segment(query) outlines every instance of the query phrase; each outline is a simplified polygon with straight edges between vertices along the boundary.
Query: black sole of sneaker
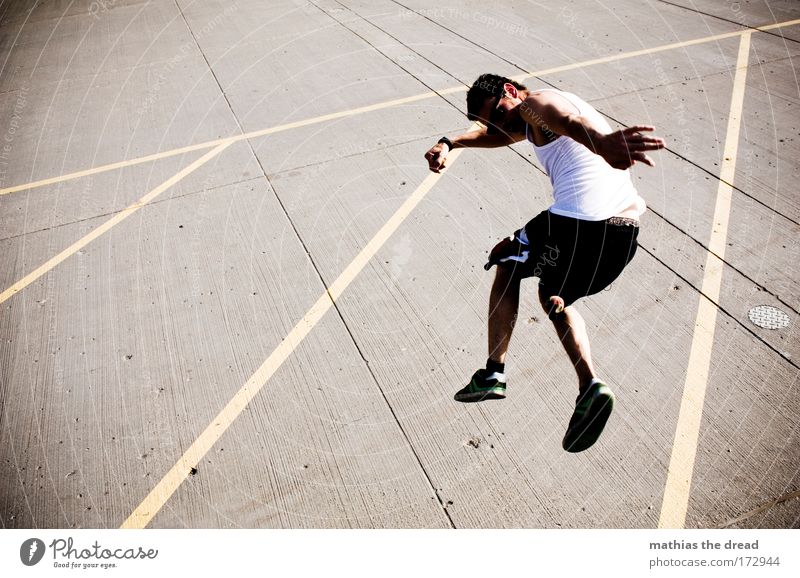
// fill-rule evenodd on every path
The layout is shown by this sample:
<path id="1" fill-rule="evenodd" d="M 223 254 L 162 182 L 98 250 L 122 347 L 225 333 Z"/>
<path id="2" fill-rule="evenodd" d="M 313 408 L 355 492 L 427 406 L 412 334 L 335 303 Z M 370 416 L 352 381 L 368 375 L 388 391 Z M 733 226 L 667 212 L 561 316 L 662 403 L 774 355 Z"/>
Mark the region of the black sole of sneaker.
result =
<path id="1" fill-rule="evenodd" d="M 505 399 L 506 395 L 505 392 L 490 390 L 491 391 L 460 394 L 456 394 L 454 397 L 455 401 L 466 403 L 472 403 L 486 400 Z"/>
<path id="2" fill-rule="evenodd" d="M 614 404 L 614 396 L 608 389 L 608 393 L 598 394 L 593 400 L 583 420 L 579 422 L 565 434 L 562 444 L 564 450 L 571 453 L 577 453 L 589 449 L 599 438 L 613 410 Z"/>

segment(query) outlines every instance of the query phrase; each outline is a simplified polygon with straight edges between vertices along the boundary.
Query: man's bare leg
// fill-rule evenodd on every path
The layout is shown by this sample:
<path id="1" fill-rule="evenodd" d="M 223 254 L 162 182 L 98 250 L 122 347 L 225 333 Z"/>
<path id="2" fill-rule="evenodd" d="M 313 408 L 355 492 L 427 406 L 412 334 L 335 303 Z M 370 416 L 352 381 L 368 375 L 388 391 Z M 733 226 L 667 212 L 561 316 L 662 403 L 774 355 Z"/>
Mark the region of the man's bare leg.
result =
<path id="1" fill-rule="evenodd" d="M 584 451 L 594 444 L 602 432 L 614 406 L 614 395 L 608 386 L 597 379 L 592 362 L 589 340 L 585 322 L 574 306 L 568 306 L 560 313 L 551 317 L 558 336 L 574 367 L 579 381 L 579 393 L 575 408 L 561 446 L 567 451 L 572 453 Z M 543 307 L 548 314 L 552 306 L 549 295 L 540 286 L 539 297 Z"/>
<path id="2" fill-rule="evenodd" d="M 591 352 L 588 334 L 584 320 L 574 306 L 570 305 L 564 309 L 563 313 L 554 317 L 553 322 L 557 334 L 577 373 L 580 388 L 587 387 L 596 376 L 591 357 Z M 550 311 L 549 297 L 540 286 L 539 299 L 546 313 Z"/>
<path id="3" fill-rule="evenodd" d="M 506 397 L 506 380 L 504 372 L 505 357 L 516 320 L 519 303 L 520 280 L 514 277 L 509 269 L 499 265 L 491 292 L 488 319 L 488 341 L 489 357 L 485 368 L 476 371 L 469 383 L 455 394 L 454 399 L 461 402 L 475 402 L 490 399 L 501 399 Z"/>
<path id="4" fill-rule="evenodd" d="M 513 277 L 511 269 L 498 265 L 490 296 L 488 320 L 488 358 L 501 364 L 505 363 L 505 358 L 509 345 L 514 326 L 516 322 L 519 304 L 520 280 Z"/>

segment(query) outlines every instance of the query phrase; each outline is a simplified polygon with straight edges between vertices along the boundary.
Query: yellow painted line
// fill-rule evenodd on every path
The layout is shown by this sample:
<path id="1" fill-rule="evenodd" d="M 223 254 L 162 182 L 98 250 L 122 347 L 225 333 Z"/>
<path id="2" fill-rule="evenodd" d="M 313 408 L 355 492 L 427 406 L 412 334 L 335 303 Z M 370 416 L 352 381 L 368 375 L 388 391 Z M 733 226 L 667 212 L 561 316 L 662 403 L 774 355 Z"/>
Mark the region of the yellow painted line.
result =
<path id="1" fill-rule="evenodd" d="M 0 195 L 36 188 L 108 171 L 166 158 L 194 151 L 213 147 L 228 141 L 236 142 L 264 136 L 292 129 L 397 106 L 448 94 L 467 91 L 466 87 L 459 86 L 428 92 L 316 117 L 238 135 L 196 144 L 104 165 L 58 176 L 0 189 Z M 523 81 L 532 77 L 558 73 L 679 48 L 750 34 L 755 30 L 749 29 L 730 32 L 628 52 L 527 73 L 513 78 L 519 81 Z M 800 24 L 799 19 L 758 27 L 756 31 L 765 31 Z"/>
<path id="2" fill-rule="evenodd" d="M 786 21 L 769 25 L 759 26 L 761 27 L 756 27 L 756 30 L 761 31 L 766 31 L 784 27 L 786 27 L 800 24 L 800 19 L 796 19 L 794 20 Z"/>
<path id="3" fill-rule="evenodd" d="M 217 140 L 212 142 L 206 142 L 174 149 L 137 158 L 103 165 L 93 168 L 87 169 L 65 174 L 60 176 L 44 179 L 0 189 L 0 195 L 41 187 L 62 182 L 131 166 L 191 152 L 211 148 L 219 144 L 231 140 L 226 138 Z"/>
<path id="4" fill-rule="evenodd" d="M 441 176 L 432 172 L 397 210 L 315 303 L 226 405 L 124 522 L 120 528 L 145 528 L 189 474 L 227 430 L 250 402 L 329 310 L 365 266 L 428 193 Z M 451 167 L 463 149 L 456 149 L 448 154 L 448 166 Z"/>
<path id="5" fill-rule="evenodd" d="M 730 111 L 711 234 L 705 267 L 686 376 L 667 477 L 658 528 L 682 528 L 685 524 L 705 396 L 710 369 L 722 275 L 727 235 L 744 97 L 751 36 L 749 32 L 742 35 L 739 50 L 731 100 Z"/>
<path id="6" fill-rule="evenodd" d="M 691 46 L 745 35 L 750 36 L 754 29 L 728 32 L 691 40 L 662 45 L 655 47 L 632 51 L 567 65 L 560 66 L 516 77 L 513 80 L 522 81 L 535 75 L 540 76 L 568 71 L 594 65 L 608 63 L 624 59 L 687 47 Z M 800 24 L 800 19 L 757 28 L 758 31 L 765 31 L 769 29 Z"/>
<path id="7" fill-rule="evenodd" d="M 238 135 L 210 141 L 114 163 L 50 178 L 0 189 L 0 195 L 31 189 L 108 171 L 166 158 L 189 152 L 213 147 L 224 142 L 232 143 L 277 133 L 293 129 L 316 124 L 422 100 L 436 96 L 438 92 L 428 92 L 338 112 L 319 116 Z M 439 91 L 439 94 L 444 94 L 452 90 Z"/>
<path id="8" fill-rule="evenodd" d="M 754 31 L 763 31 L 800 24 L 800 19 L 758 27 L 755 29 L 734 31 L 696 39 L 663 45 L 656 47 L 638 50 L 577 63 L 543 70 L 529 75 L 545 75 L 567 71 L 593 65 L 607 63 L 623 59 L 631 58 L 695 45 L 710 42 L 746 35 L 749 37 Z M 523 80 L 530 77 L 524 75 L 515 79 Z"/>
<path id="9" fill-rule="evenodd" d="M 228 147 L 232 142 L 224 142 L 195 161 L 142 197 L 138 201 L 127 207 L 43 264 L 5 290 L 0 295 L 0 303 L 4 302 L 58 265 L 72 255 L 146 205 L 162 193 L 194 171 Z"/>
<path id="10" fill-rule="evenodd" d="M 110 164 L 33 182 L 0 189 L 0 195 L 43 186 L 143 163 L 166 158 L 188 152 L 210 148 L 224 142 L 233 143 L 254 138 L 337 119 L 418 101 L 436 96 L 436 92 L 431 92 L 393 100 L 380 103 L 315 117 L 226 138 L 209 141 L 146 156 Z"/>

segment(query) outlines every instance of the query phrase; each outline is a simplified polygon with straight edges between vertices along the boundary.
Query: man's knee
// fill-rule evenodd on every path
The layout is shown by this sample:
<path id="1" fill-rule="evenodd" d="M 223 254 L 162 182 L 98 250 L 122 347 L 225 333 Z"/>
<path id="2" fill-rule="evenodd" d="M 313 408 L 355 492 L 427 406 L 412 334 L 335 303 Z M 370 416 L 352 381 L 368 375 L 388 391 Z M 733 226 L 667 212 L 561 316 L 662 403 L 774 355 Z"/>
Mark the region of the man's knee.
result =
<path id="1" fill-rule="evenodd" d="M 540 286 L 539 293 L 540 302 L 549 319 L 555 323 L 566 319 L 565 308 L 565 302 L 560 296 L 551 294 Z"/>

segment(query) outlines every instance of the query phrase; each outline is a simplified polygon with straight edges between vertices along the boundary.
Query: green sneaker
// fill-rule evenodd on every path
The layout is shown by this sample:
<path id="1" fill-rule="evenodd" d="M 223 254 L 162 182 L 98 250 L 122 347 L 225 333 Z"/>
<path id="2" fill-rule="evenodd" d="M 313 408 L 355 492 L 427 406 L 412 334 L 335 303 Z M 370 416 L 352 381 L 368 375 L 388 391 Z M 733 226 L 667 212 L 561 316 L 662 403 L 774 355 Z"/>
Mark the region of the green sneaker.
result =
<path id="1" fill-rule="evenodd" d="M 502 399 L 506 397 L 505 393 L 506 389 L 506 378 L 505 374 L 495 372 L 487 376 L 485 369 L 479 369 L 474 374 L 469 384 L 455 394 L 454 399 L 460 402 L 475 402 L 492 399 Z"/>
<path id="2" fill-rule="evenodd" d="M 615 398 L 613 392 L 605 383 L 597 382 L 577 397 L 575 410 L 572 416 L 562 443 L 562 448 L 568 452 L 575 453 L 583 451 L 591 447 L 600 436 L 613 409 Z"/>

